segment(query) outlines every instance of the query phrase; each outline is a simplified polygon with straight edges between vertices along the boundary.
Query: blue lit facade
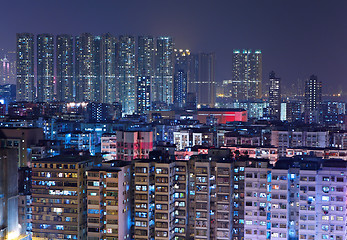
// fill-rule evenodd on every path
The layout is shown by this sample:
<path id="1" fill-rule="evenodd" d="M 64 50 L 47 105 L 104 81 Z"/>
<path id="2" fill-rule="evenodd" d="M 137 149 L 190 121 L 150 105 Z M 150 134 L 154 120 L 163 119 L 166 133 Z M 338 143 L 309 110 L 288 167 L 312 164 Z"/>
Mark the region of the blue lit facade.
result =
<path id="1" fill-rule="evenodd" d="M 89 101 L 93 101 L 100 102 L 100 75 L 96 75 L 98 74 L 100 69 L 98 64 L 100 63 L 100 37 L 96 37 L 88 33 L 84 33 L 79 36 L 75 38 L 75 98 L 77 102 Z"/>
<path id="2" fill-rule="evenodd" d="M 151 110 L 151 94 L 150 96 L 151 90 L 151 78 L 150 76 L 144 77 L 140 77 L 140 75 L 137 79 L 137 112 L 140 114 L 142 114 L 146 112 L 147 111 Z"/>
<path id="3" fill-rule="evenodd" d="M 136 71 L 135 54 L 135 40 L 133 36 L 120 36 L 119 38 L 117 59 L 119 88 L 119 100 L 122 105 L 122 110 L 123 114 L 133 114 L 136 110 L 136 80 L 135 76 L 136 74 L 135 69 Z"/>
<path id="4" fill-rule="evenodd" d="M 49 34 L 39 34 L 37 37 L 37 102 L 50 102 L 54 100 L 54 69 L 54 39 L 53 35 Z"/>
<path id="5" fill-rule="evenodd" d="M 35 100 L 36 94 L 34 83 L 34 35 L 30 33 L 20 33 L 16 35 L 17 41 L 16 40 L 17 48 L 17 55 L 16 64 L 17 68 L 16 101 L 26 101 L 31 102 Z"/>
<path id="6" fill-rule="evenodd" d="M 117 87 L 116 70 L 116 38 L 109 33 L 102 36 L 101 49 L 101 76 L 102 102 L 111 104 L 115 102 L 119 96 L 119 92 L 117 92 L 118 86 Z"/>
<path id="7" fill-rule="evenodd" d="M 185 50 L 179 49 L 181 50 L 175 50 L 175 68 L 174 77 L 174 105 L 181 108 L 185 106 L 187 98 L 188 84 L 189 81 L 188 78 L 190 75 L 191 63 L 191 59 L 189 50 Z"/>
<path id="8" fill-rule="evenodd" d="M 56 65 L 57 73 L 56 77 L 57 89 L 57 101 L 73 102 L 75 94 L 74 93 L 74 53 L 73 36 L 64 34 L 56 36 Z"/>
<path id="9" fill-rule="evenodd" d="M 157 102 L 163 105 L 164 108 L 170 106 L 173 102 L 173 86 L 174 64 L 174 43 L 172 37 L 160 37 L 156 38 L 157 44 L 155 60 L 155 80 L 152 86 L 153 86 L 152 93 L 152 97 L 153 101 Z"/>

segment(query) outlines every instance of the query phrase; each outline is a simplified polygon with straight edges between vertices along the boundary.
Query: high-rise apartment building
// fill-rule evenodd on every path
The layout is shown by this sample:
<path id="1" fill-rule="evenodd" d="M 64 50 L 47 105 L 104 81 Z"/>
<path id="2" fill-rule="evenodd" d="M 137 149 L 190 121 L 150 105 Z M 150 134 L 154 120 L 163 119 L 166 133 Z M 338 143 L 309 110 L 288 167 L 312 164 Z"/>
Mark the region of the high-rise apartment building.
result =
<path id="1" fill-rule="evenodd" d="M 142 113 L 151 109 L 151 103 L 152 99 L 151 92 L 152 83 L 154 83 L 154 58 L 155 56 L 154 41 L 153 37 L 149 36 L 138 36 L 138 45 L 137 68 L 137 112 Z"/>
<path id="2" fill-rule="evenodd" d="M 54 39 L 53 35 L 49 34 L 38 34 L 37 37 L 37 102 L 50 102 L 54 100 L 54 43 Z"/>
<path id="3" fill-rule="evenodd" d="M 174 239 L 181 240 L 186 239 L 187 229 L 187 209 L 188 205 L 187 198 L 187 189 L 188 191 L 187 181 L 188 177 L 187 172 L 187 162 L 175 162 L 164 159 L 161 160 L 154 158 L 150 160 L 135 161 L 134 165 L 135 186 L 134 193 L 134 239 L 138 240 L 143 239 Z"/>
<path id="4" fill-rule="evenodd" d="M 121 239 L 128 240 L 132 239 L 131 233 L 132 217 L 132 200 L 131 195 L 132 191 L 131 187 L 132 179 L 131 165 L 123 162 L 113 162 L 109 163 L 103 163 L 87 170 L 87 218 L 88 240 L 99 239 Z"/>
<path id="5" fill-rule="evenodd" d="M 240 187 L 239 198 L 234 200 L 242 200 L 240 201 L 234 201 L 239 205 L 237 210 L 235 208 L 233 214 L 238 215 L 238 221 L 242 223 L 241 227 L 243 230 L 244 239 L 255 238 L 255 235 L 259 239 L 267 239 L 271 233 L 270 229 L 271 219 L 271 193 L 270 184 L 271 180 L 269 179 L 271 176 L 268 170 L 268 163 L 265 161 L 261 162 L 258 161 L 250 167 L 244 168 L 244 176 L 240 176 L 244 182 L 242 186 L 237 180 L 233 187 Z M 242 209 L 243 215 L 239 215 L 238 209 Z M 250 227 L 251 224 L 255 224 L 251 227 Z M 235 178 L 234 181 L 239 179 Z"/>
<path id="6" fill-rule="evenodd" d="M 195 239 L 231 239 L 232 233 L 232 226 L 231 222 L 232 218 L 232 165 L 230 159 L 226 156 L 224 161 L 216 160 L 215 158 L 219 153 L 210 153 L 213 155 L 199 155 L 189 161 L 189 170 L 188 174 L 189 178 L 188 184 L 189 188 L 188 207 L 188 224 L 189 228 L 188 230 L 189 236 Z"/>
<path id="7" fill-rule="evenodd" d="M 154 58 L 155 56 L 154 41 L 153 37 L 149 36 L 139 36 L 138 39 L 138 45 L 137 70 L 137 76 L 142 77 L 150 77 L 151 81 L 154 76 Z"/>
<path id="8" fill-rule="evenodd" d="M 188 77 L 187 90 L 188 93 L 192 93 L 196 94 L 197 93 L 196 86 L 197 88 L 198 78 L 197 80 L 198 74 L 198 54 L 190 53 L 190 64 Z"/>
<path id="9" fill-rule="evenodd" d="M 100 82 L 96 80 L 101 79 L 97 72 L 96 64 L 100 63 L 96 61 L 97 56 L 100 56 L 100 37 L 96 38 L 92 35 L 88 33 L 84 33 L 79 36 L 75 38 L 75 71 L 76 101 L 80 102 L 87 101 L 91 101 L 100 102 Z"/>
<path id="10" fill-rule="evenodd" d="M 120 36 L 119 39 L 117 54 L 117 59 L 119 87 L 119 100 L 122 105 L 122 110 L 123 114 L 133 114 L 136 109 L 136 77 L 135 79 L 136 74 L 135 44 L 135 40 L 133 36 Z"/>
<path id="11" fill-rule="evenodd" d="M 85 182 L 86 180 L 85 171 L 92 165 L 93 161 L 90 157 L 82 156 L 61 156 L 56 157 L 36 160 L 33 162 L 32 177 L 32 197 L 33 201 L 32 210 L 32 233 L 34 238 L 55 239 L 87 239 L 87 190 Z"/>
<path id="12" fill-rule="evenodd" d="M 172 37 L 157 37 L 157 46 L 155 60 L 155 82 L 152 81 L 152 98 L 154 102 L 158 102 L 162 107 L 166 108 L 173 103 L 173 86 L 174 64 L 174 45 Z"/>
<path id="13" fill-rule="evenodd" d="M 35 100 L 36 93 L 34 83 L 34 38 L 33 34 L 29 33 L 18 33 L 16 36 L 17 54 L 16 67 L 17 71 L 16 98 L 17 101 L 26 101 L 31 102 Z"/>
<path id="14" fill-rule="evenodd" d="M 134 196 L 134 239 L 137 240 L 154 239 L 154 229 L 155 221 L 154 223 L 155 213 L 155 209 L 153 197 L 154 193 L 153 184 L 154 186 L 153 169 L 154 164 L 149 161 L 138 161 L 134 163 L 134 183 L 135 187 Z"/>
<path id="15" fill-rule="evenodd" d="M 102 102 L 111 104 L 115 102 L 118 98 L 117 93 L 118 85 L 117 87 L 116 70 L 116 38 L 108 33 L 102 36 L 101 49 L 101 76 Z"/>
<path id="16" fill-rule="evenodd" d="M 102 82 L 103 78 L 102 65 L 102 59 L 103 61 L 102 54 L 102 46 L 103 44 L 102 37 L 98 36 L 94 36 L 93 43 L 93 55 L 94 71 L 94 75 L 95 79 L 94 86 L 92 90 L 93 94 L 93 98 L 92 101 L 97 102 L 102 102 L 102 89 L 103 85 Z"/>
<path id="17" fill-rule="evenodd" d="M 253 52 L 250 50 L 233 50 L 232 81 L 233 87 L 232 94 L 234 99 L 241 100 L 248 100 L 257 99 L 261 97 L 262 93 L 262 54 L 260 50 L 257 50 Z"/>
<path id="18" fill-rule="evenodd" d="M 313 75 L 311 75 L 309 81 L 308 79 L 305 83 L 305 113 L 304 111 L 305 118 L 305 122 L 310 123 L 318 123 L 322 122 L 322 82 L 318 82 L 317 76 Z"/>
<path id="19" fill-rule="evenodd" d="M 64 34 L 56 36 L 56 66 L 57 92 L 56 96 L 58 101 L 72 102 L 75 98 L 74 89 L 74 52 L 73 37 L 70 35 Z"/>
<path id="20" fill-rule="evenodd" d="M 180 50 L 175 49 L 175 57 L 174 78 L 174 105 L 181 108 L 185 106 L 187 98 L 188 84 L 190 75 L 191 65 L 190 67 L 191 63 L 190 51 L 188 50 L 184 50 L 180 49 Z"/>
<path id="21" fill-rule="evenodd" d="M 275 76 L 275 72 L 273 71 L 272 71 L 269 76 L 270 81 L 269 94 L 269 113 L 271 118 L 278 120 L 280 120 L 281 112 L 281 87 L 280 85 L 281 79 Z"/>
<path id="22" fill-rule="evenodd" d="M 216 84 L 215 79 L 215 57 L 214 53 L 199 53 L 197 57 L 197 72 L 196 89 L 196 94 L 198 107 L 201 106 L 215 107 L 216 90 L 215 89 Z"/>

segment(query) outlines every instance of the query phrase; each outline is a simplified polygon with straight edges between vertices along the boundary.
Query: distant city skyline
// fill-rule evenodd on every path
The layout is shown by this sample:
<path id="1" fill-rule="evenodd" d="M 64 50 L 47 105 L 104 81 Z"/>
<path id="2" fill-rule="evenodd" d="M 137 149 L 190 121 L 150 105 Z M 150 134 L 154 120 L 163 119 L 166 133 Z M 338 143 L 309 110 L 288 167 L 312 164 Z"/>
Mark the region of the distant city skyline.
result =
<path id="1" fill-rule="evenodd" d="M 124 114 L 140 113 L 145 109 L 159 109 L 182 108 L 186 106 L 188 93 L 193 94 L 189 98 L 200 107 L 210 106 L 215 107 L 216 100 L 215 57 L 215 53 L 192 53 L 188 50 L 177 49 L 171 36 L 138 36 L 138 42 L 135 37 L 130 35 L 113 36 L 109 33 L 98 36 L 87 33 L 75 36 L 65 34 L 57 35 L 47 34 L 17 33 L 16 59 L 17 63 L 16 97 L 17 101 L 41 102 L 66 101 L 107 103 L 112 104 L 116 102 L 122 103 L 122 110 Z M 3 63 L 8 63 L 5 56 Z M 7 76 L 0 71 L 0 76 Z"/>
<path id="2" fill-rule="evenodd" d="M 85 3 L 61 1 L 48 4 L 40 0 L 33 2 L 20 1 L 15 3 L 9 1 L 3 4 L 3 19 L 9 19 L 1 30 L 0 48 L 15 50 L 15 34 L 19 32 L 31 32 L 35 34 L 48 33 L 56 35 L 65 33 L 75 35 L 87 32 L 97 35 L 108 32 L 116 36 L 127 34 L 133 35 L 172 36 L 176 45 L 183 49 L 189 49 L 193 52 L 216 52 L 216 82 L 220 83 L 224 80 L 231 79 L 231 57 L 233 49 L 261 49 L 263 54 L 263 79 L 267 79 L 269 72 L 273 70 L 281 76 L 283 85 L 288 88 L 299 79 L 307 80 L 311 74 L 316 74 L 327 87 L 323 89 L 323 93 L 336 93 L 341 90 L 347 91 L 346 77 L 347 71 L 344 66 L 347 61 L 347 49 L 345 45 L 347 34 L 345 29 L 347 3 L 343 1 L 337 1 L 333 4 L 321 1 L 291 1 L 287 3 L 281 3 L 268 0 L 240 2 L 223 1 L 213 4 L 208 1 L 176 1 L 168 3 L 153 1 L 146 3 L 140 1 L 120 2 L 105 1 L 101 4 L 96 2 Z"/>

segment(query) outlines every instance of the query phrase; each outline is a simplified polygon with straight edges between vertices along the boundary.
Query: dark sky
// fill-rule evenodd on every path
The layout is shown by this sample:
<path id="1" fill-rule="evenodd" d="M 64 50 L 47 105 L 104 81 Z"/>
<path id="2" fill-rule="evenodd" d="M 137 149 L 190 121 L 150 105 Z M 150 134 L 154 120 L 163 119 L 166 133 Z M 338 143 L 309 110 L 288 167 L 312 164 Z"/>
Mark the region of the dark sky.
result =
<path id="1" fill-rule="evenodd" d="M 204 51 L 216 53 L 216 77 L 218 81 L 231 78 L 231 54 L 233 49 L 247 48 L 254 49 L 261 49 L 263 53 L 263 75 L 266 80 L 269 72 L 273 70 L 282 78 L 284 85 L 289 86 L 299 78 L 303 79 L 307 78 L 312 74 L 316 74 L 323 83 L 323 92 L 336 92 L 340 90 L 347 92 L 347 0 L 341 0 L 227 0 L 88 0 L 9 0 L 1 2 L 0 48 L 15 49 L 15 33 L 22 32 L 42 33 L 46 32 L 55 34 L 62 33 L 79 34 L 83 32 L 90 32 L 94 34 L 100 34 L 110 32 L 115 35 L 132 34 L 170 35 L 174 37 L 177 48 L 189 49 L 194 52 Z"/>

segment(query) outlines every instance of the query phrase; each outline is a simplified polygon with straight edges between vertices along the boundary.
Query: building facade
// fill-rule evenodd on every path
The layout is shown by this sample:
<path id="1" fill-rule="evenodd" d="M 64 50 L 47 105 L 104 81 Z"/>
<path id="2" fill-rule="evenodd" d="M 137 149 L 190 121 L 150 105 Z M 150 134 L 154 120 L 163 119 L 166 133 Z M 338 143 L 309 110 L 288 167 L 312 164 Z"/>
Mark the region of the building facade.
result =
<path id="1" fill-rule="evenodd" d="M 135 75 L 136 77 L 135 48 L 135 38 L 132 36 L 120 36 L 119 39 L 117 60 L 118 62 L 118 69 L 119 91 L 119 100 L 122 105 L 122 110 L 123 114 L 133 114 L 136 110 L 136 80 Z"/>
<path id="2" fill-rule="evenodd" d="M 322 83 L 318 81 L 317 76 L 313 75 L 311 75 L 310 79 L 305 82 L 305 122 L 310 123 L 321 123 L 322 121 Z"/>
<path id="3" fill-rule="evenodd" d="M 191 80 L 187 79 L 191 76 L 190 72 L 191 68 L 191 59 L 190 52 L 189 50 L 175 49 L 175 57 L 174 78 L 174 104 L 175 106 L 180 108 L 185 107 L 187 99 L 188 87 L 188 82 Z"/>
<path id="4" fill-rule="evenodd" d="M 54 36 L 50 34 L 38 34 L 37 37 L 37 102 L 52 102 L 54 99 L 54 78 L 55 74 L 54 69 Z"/>
<path id="5" fill-rule="evenodd" d="M 86 175 L 87 185 L 87 218 L 88 240 L 109 239 L 122 239 L 127 240 L 131 239 L 131 219 L 132 215 L 131 190 L 131 165 L 124 164 L 115 162 L 116 163 L 102 163 L 101 166 L 93 167 L 87 171 Z"/>
<path id="6" fill-rule="evenodd" d="M 101 43 L 101 92 L 102 102 L 111 104 L 117 101 L 119 97 L 119 92 L 117 92 L 118 87 L 117 83 L 116 72 L 117 68 L 116 67 L 116 38 L 108 33 L 102 36 Z"/>
<path id="7" fill-rule="evenodd" d="M 166 106 L 166 108 L 173 103 L 173 86 L 174 64 L 174 43 L 172 37 L 159 37 L 155 40 L 157 45 L 155 59 L 155 80 L 153 84 L 152 95 L 152 100 L 160 104 L 164 104 L 161 106 Z"/>
<path id="8" fill-rule="evenodd" d="M 74 53 L 73 36 L 64 34 L 56 36 L 56 67 L 57 73 L 56 71 L 57 85 L 57 92 L 56 97 L 58 101 L 71 102 L 75 99 L 74 86 L 75 86 L 74 81 Z"/>
<path id="9" fill-rule="evenodd" d="M 36 97 L 36 92 L 34 84 L 34 35 L 29 33 L 18 33 L 16 36 L 17 51 L 16 70 L 17 68 L 16 101 L 24 101 L 33 102 Z"/>
<path id="10" fill-rule="evenodd" d="M 75 96 L 77 102 L 91 101 L 100 102 L 100 72 L 97 70 L 100 70 L 100 59 L 97 57 L 100 57 L 100 37 L 95 37 L 88 33 L 84 33 L 75 38 L 75 84 L 76 98 Z"/>
<path id="11" fill-rule="evenodd" d="M 272 71 L 270 74 L 269 79 L 270 79 L 269 96 L 269 112 L 270 118 L 277 119 L 275 120 L 280 120 L 281 114 L 281 89 L 280 82 L 281 84 L 281 79 L 275 76 L 275 72 Z"/>
<path id="12" fill-rule="evenodd" d="M 246 100 L 259 99 L 262 94 L 262 54 L 260 50 L 257 50 L 253 52 L 250 50 L 234 50 L 233 54 L 232 77 L 233 90 L 232 91 L 233 98 L 239 100 Z"/>
<path id="13" fill-rule="evenodd" d="M 92 162 L 89 158 L 77 156 L 58 156 L 56 157 L 36 160 L 33 164 L 32 177 L 32 182 L 33 186 L 32 193 L 33 202 L 32 207 L 32 233 L 34 238 L 55 239 L 87 239 L 87 194 L 85 182 L 85 170 L 91 166 Z"/>
<path id="14" fill-rule="evenodd" d="M 215 67 L 215 57 L 214 53 L 199 53 L 197 57 L 197 71 L 196 92 L 197 104 L 198 108 L 204 106 L 211 107 L 211 108 L 215 107 L 216 96 Z"/>

